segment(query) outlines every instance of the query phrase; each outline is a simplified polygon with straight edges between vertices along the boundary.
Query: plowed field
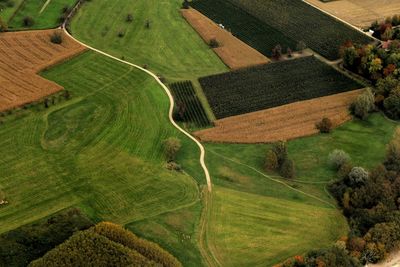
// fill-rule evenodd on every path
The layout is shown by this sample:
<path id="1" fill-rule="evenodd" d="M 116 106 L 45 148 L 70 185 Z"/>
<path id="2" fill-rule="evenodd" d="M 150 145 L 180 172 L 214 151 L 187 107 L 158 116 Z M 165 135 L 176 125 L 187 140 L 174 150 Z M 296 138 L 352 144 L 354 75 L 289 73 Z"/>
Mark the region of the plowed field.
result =
<path id="1" fill-rule="evenodd" d="M 196 10 L 194 9 L 183 9 L 182 14 L 188 22 L 198 33 L 207 44 L 211 39 L 215 39 L 220 43 L 220 47 L 213 49 L 215 52 L 228 67 L 232 69 L 236 69 L 246 67 L 268 63 L 269 59 L 256 50 L 232 35 L 231 33 L 224 29 L 223 29 L 211 20 Z"/>
<path id="2" fill-rule="evenodd" d="M 64 35 L 62 45 L 54 44 L 50 42 L 50 36 L 54 30 L 47 31 L 18 32 L 12 33 L 4 33 L 0 34 L 0 111 L 2 111 L 26 104 L 40 99 L 63 89 L 62 87 L 55 83 L 40 77 L 37 73 L 46 68 L 69 58 L 85 50 L 86 49 Z"/>
<path id="3" fill-rule="evenodd" d="M 255 143 L 272 142 L 280 140 L 287 140 L 319 133 L 314 125 L 324 117 L 328 117 L 333 121 L 335 126 L 342 124 L 351 118 L 348 109 L 350 104 L 359 94 L 361 90 L 353 91 L 299 102 L 265 110 L 227 118 L 215 121 L 215 127 L 195 132 L 195 135 L 203 141 L 238 143 Z"/>
<path id="4" fill-rule="evenodd" d="M 372 22 L 376 20 L 380 21 L 385 19 L 386 17 L 391 16 L 396 14 L 400 14 L 400 1 L 396 0 L 387 0 L 383 1 L 369 0 L 347 0 L 333 1 L 326 3 L 324 3 L 319 0 L 305 0 L 308 2 L 356 26 L 360 27 L 364 27 L 369 26 Z"/>

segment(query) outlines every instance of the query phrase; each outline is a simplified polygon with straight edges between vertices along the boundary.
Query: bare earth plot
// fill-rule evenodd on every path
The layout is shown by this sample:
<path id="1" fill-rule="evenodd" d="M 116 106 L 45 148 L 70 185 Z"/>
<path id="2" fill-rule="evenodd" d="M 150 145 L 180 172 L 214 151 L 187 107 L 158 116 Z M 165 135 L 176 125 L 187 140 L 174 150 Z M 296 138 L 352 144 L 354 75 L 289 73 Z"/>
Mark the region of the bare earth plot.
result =
<path id="1" fill-rule="evenodd" d="M 63 41 L 61 45 L 50 43 L 50 36 L 55 30 L 47 30 L 45 31 L 17 32 L 13 33 L 4 33 L 0 34 L 0 111 L 2 111 L 16 107 L 35 101 L 59 91 L 63 89 L 60 85 L 45 79 L 37 75 L 38 72 L 50 66 L 58 63 L 84 51 L 86 49 L 63 34 Z"/>
<path id="2" fill-rule="evenodd" d="M 262 54 L 256 50 L 232 35 L 231 33 L 223 29 L 211 20 L 196 10 L 191 8 L 192 9 L 184 9 L 181 11 L 183 16 L 188 22 L 198 33 L 207 44 L 211 39 L 215 39 L 220 43 L 220 47 L 213 49 L 215 52 L 228 67 L 232 69 L 235 69 L 264 64 L 265 64 L 271 61 Z"/>
<path id="3" fill-rule="evenodd" d="M 361 92 L 363 90 L 356 90 L 338 94 L 295 103 L 242 115 L 235 116 L 215 121 L 215 127 L 195 132 L 194 134 L 203 141 L 241 143 L 255 143 L 272 142 L 280 140 L 287 140 L 318 133 L 315 124 L 325 117 L 330 118 L 336 127 L 352 118 L 349 113 L 349 106 Z"/>
<path id="4" fill-rule="evenodd" d="M 324 3 L 319 0 L 306 0 L 306 1 L 326 11 L 331 14 L 340 18 L 358 27 L 364 27 L 369 26 L 372 22 L 376 20 L 380 21 L 385 19 L 386 17 L 391 16 L 396 14 L 400 14 L 400 0 L 386 0 L 382 1 L 372 0 L 345 0 L 333 1 Z"/>

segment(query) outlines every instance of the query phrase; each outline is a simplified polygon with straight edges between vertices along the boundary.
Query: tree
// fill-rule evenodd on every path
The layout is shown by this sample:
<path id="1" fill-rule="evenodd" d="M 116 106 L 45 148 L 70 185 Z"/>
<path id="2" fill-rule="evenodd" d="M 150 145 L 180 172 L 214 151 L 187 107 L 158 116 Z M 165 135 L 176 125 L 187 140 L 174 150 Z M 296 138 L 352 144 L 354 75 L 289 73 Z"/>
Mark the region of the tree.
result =
<path id="1" fill-rule="evenodd" d="M 339 170 L 344 164 L 349 163 L 351 159 L 349 155 L 344 151 L 342 150 L 337 149 L 335 150 L 329 154 L 328 158 L 328 162 L 335 170 Z"/>
<path id="2" fill-rule="evenodd" d="M 353 186 L 357 186 L 364 185 L 367 181 L 369 177 L 369 175 L 367 171 L 361 167 L 354 167 L 348 175 L 350 183 Z"/>
<path id="3" fill-rule="evenodd" d="M 181 148 L 181 142 L 179 139 L 172 137 L 164 141 L 164 150 L 166 158 L 168 162 L 173 161 L 174 161 L 177 155 Z"/>
<path id="4" fill-rule="evenodd" d="M 342 53 L 344 67 L 349 68 L 353 68 L 356 60 L 359 56 L 357 51 L 355 47 L 354 46 L 350 47 L 345 47 Z"/>
<path id="5" fill-rule="evenodd" d="M 277 60 L 281 59 L 282 55 L 282 48 L 279 44 L 275 46 L 272 51 L 272 57 Z"/>
<path id="6" fill-rule="evenodd" d="M 400 85 L 399 81 L 392 76 L 389 76 L 383 79 L 379 79 L 377 82 L 375 89 L 376 94 L 382 95 L 386 97 L 390 95 L 390 94 L 394 89 Z"/>
<path id="7" fill-rule="evenodd" d="M 297 43 L 296 50 L 299 51 L 301 54 L 307 47 L 307 46 L 305 42 L 304 41 L 300 41 Z"/>
<path id="8" fill-rule="evenodd" d="M 289 159 L 286 159 L 283 163 L 280 169 L 280 175 L 286 178 L 294 178 L 295 174 L 295 168 L 293 160 Z"/>
<path id="9" fill-rule="evenodd" d="M 288 157 L 288 153 L 286 143 L 282 141 L 280 141 L 275 143 L 274 143 L 271 149 L 275 154 L 277 158 L 278 162 L 278 166 L 281 167 L 283 163 Z"/>
<path id="10" fill-rule="evenodd" d="M 371 90 L 371 89 L 368 88 L 364 93 L 357 97 L 356 101 L 353 103 L 352 108 L 355 116 L 356 116 L 364 120 L 365 119 L 367 118 L 369 113 L 374 110 L 375 104 L 374 105 L 375 99 Z"/>
<path id="11" fill-rule="evenodd" d="M 221 45 L 220 44 L 216 38 L 212 38 L 211 40 L 210 38 L 209 45 L 211 48 L 217 48 Z"/>
<path id="12" fill-rule="evenodd" d="M 33 26 L 34 22 L 33 18 L 29 16 L 27 16 L 23 18 L 23 26 L 28 27 L 29 27 Z"/>
<path id="13" fill-rule="evenodd" d="M 332 121 L 328 118 L 324 117 L 321 121 L 316 124 L 316 128 L 322 133 L 330 133 L 333 127 L 333 125 Z"/>
<path id="14" fill-rule="evenodd" d="M 384 163 L 385 166 L 387 170 L 391 171 L 395 171 L 396 173 L 400 173 L 400 144 L 397 143 L 392 141 L 389 145 L 387 149 L 386 159 Z"/>
<path id="15" fill-rule="evenodd" d="M 132 22 L 133 20 L 133 15 L 132 14 L 128 14 L 126 18 L 127 23 L 128 22 Z"/>
<path id="16" fill-rule="evenodd" d="M 145 23 L 145 28 L 148 29 L 149 29 L 151 25 L 150 20 L 147 19 Z"/>
<path id="17" fill-rule="evenodd" d="M 182 4 L 182 8 L 185 9 L 189 9 L 190 5 L 188 1 L 189 0 L 184 0 Z"/>
<path id="18" fill-rule="evenodd" d="M 268 170 L 272 171 L 278 169 L 279 165 L 278 164 L 278 158 L 275 152 L 271 150 L 269 150 L 266 157 L 265 165 L 265 169 Z"/>
<path id="19" fill-rule="evenodd" d="M 62 34 L 59 32 L 54 32 L 50 37 L 50 41 L 55 44 L 61 44 L 63 41 Z"/>
<path id="20" fill-rule="evenodd" d="M 400 119 L 400 87 L 397 87 L 397 89 L 393 90 L 389 97 L 384 100 L 384 107 L 386 111 L 386 112 L 391 118 L 396 120 Z"/>
<path id="21" fill-rule="evenodd" d="M 373 74 L 381 70 L 382 70 L 383 66 L 382 65 L 382 60 L 380 58 L 376 58 L 374 59 L 370 62 L 369 69 L 368 69 L 370 74 Z"/>

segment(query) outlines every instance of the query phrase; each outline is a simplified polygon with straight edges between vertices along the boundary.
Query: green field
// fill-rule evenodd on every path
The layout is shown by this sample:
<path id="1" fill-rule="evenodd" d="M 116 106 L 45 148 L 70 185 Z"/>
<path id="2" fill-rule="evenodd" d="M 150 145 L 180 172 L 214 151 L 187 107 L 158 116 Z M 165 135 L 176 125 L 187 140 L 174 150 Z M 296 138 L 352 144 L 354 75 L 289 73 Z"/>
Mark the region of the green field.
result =
<path id="1" fill-rule="evenodd" d="M 137 1 L 115 0 L 112 4 L 106 0 L 96 0 L 85 4 L 72 21 L 71 30 L 78 39 L 88 44 L 112 54 L 117 57 L 123 57 L 128 61 L 141 65 L 147 65 L 149 69 L 167 78 L 171 81 L 185 79 L 193 80 L 200 76 L 227 71 L 228 69 L 182 17 L 179 12 L 182 0 L 141 0 Z M 133 14 L 133 23 L 125 22 L 128 14 Z M 145 28 L 146 20 L 150 20 L 150 29 Z M 121 38 L 117 37 L 119 32 L 123 32 L 125 36 Z"/>
<path id="2" fill-rule="evenodd" d="M 62 9 L 65 7 L 73 7 L 77 0 L 51 0 L 45 8 L 44 6 L 47 0 L 27 0 L 22 2 L 18 10 L 14 10 L 15 14 L 10 16 L 5 13 L 5 18 L 9 17 L 8 21 L 8 25 L 11 30 L 34 29 L 40 29 L 55 28 L 61 24 L 59 20 L 62 14 Z M 33 26 L 29 27 L 24 27 L 23 20 L 26 17 L 31 17 L 34 21 Z"/>
<path id="3" fill-rule="evenodd" d="M 371 168 L 382 162 L 385 155 L 386 145 L 392 138 L 397 124 L 389 121 L 379 114 L 374 114 L 367 122 L 357 121 L 347 123 L 330 134 L 298 139 L 288 143 L 289 156 L 294 160 L 297 167 L 297 177 L 293 180 L 285 180 L 278 177 L 273 173 L 265 173 L 262 169 L 265 154 L 270 145 L 244 145 L 206 144 L 207 164 L 211 171 L 214 185 L 207 236 L 208 246 L 214 257 L 225 266 L 241 266 L 248 264 L 255 266 L 270 266 L 297 254 L 302 254 L 312 249 L 331 246 L 340 236 L 346 235 L 348 228 L 345 219 L 334 206 L 335 202 L 327 192 L 325 188 L 328 183 L 335 178 L 335 174 L 327 164 L 328 154 L 334 149 L 339 148 L 349 152 L 355 165 Z"/>
<path id="4" fill-rule="evenodd" d="M 1 154 L 0 167 L 1 171 L 0 184 L 10 204 L 0 209 L 0 233 L 49 215 L 59 210 L 72 206 L 81 207 L 94 221 L 107 220 L 122 224 L 126 224 L 194 205 L 199 202 L 199 191 L 197 182 L 189 175 L 166 170 L 162 147 L 163 140 L 171 136 L 177 136 L 183 140 L 183 152 L 178 159 L 187 172 L 196 174 L 199 183 L 204 183 L 202 172 L 198 165 L 198 150 L 194 143 L 186 139 L 173 128 L 167 117 L 169 102 L 164 92 L 151 77 L 137 70 L 91 52 L 86 53 L 43 74 L 45 77 L 58 82 L 72 92 L 72 99 L 66 102 L 12 121 L 8 121 L 0 126 Z"/>

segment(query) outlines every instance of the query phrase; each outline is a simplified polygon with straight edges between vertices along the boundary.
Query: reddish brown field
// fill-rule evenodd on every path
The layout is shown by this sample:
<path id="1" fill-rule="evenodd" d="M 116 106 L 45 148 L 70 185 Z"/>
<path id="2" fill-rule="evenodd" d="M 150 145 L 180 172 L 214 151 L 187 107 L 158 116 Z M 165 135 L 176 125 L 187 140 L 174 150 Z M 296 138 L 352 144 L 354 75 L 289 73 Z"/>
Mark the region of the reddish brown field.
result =
<path id="1" fill-rule="evenodd" d="M 62 32 L 63 42 L 59 45 L 50 42 L 50 35 L 56 30 L 48 30 L 44 31 L 34 31 L 26 32 L 4 33 L 0 33 L 0 111 L 2 111 L 20 106 L 35 101 L 59 91 L 63 89 L 60 85 L 40 77 L 37 73 L 46 68 L 63 61 L 71 57 L 84 51 L 86 49 L 75 42 Z"/>
<path id="2" fill-rule="evenodd" d="M 354 91 L 308 100 L 260 111 L 227 118 L 215 121 L 215 127 L 195 132 L 194 135 L 203 141 L 237 143 L 267 143 L 282 140 L 288 140 L 300 137 L 312 135 L 319 132 L 314 125 L 325 117 L 330 118 L 333 122 L 335 127 L 351 119 L 348 109 L 350 105 L 360 93 L 363 90 L 356 90 Z"/>
<path id="3" fill-rule="evenodd" d="M 182 15 L 188 22 L 198 33 L 207 44 L 212 39 L 216 39 L 221 46 L 213 49 L 215 52 L 228 67 L 232 69 L 237 69 L 257 65 L 269 63 L 269 59 L 228 32 L 220 27 L 211 20 L 196 10 L 191 8 L 191 9 L 182 9 Z"/>

